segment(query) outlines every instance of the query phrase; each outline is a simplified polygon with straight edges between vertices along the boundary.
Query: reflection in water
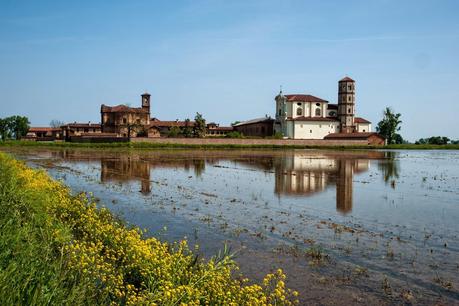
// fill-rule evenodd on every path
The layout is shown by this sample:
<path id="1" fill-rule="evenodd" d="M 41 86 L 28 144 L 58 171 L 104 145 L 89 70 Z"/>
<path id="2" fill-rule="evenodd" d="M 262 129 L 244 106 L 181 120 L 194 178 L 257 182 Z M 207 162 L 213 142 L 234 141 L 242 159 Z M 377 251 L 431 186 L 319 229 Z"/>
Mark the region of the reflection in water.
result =
<path id="1" fill-rule="evenodd" d="M 354 173 L 360 173 L 368 170 L 370 166 L 370 159 L 375 159 L 383 157 L 382 153 L 378 152 L 365 153 L 339 154 L 333 153 L 313 154 L 294 154 L 280 160 L 280 163 L 276 164 L 276 171 L 275 190 L 276 194 L 281 195 L 307 196 L 323 191 L 329 186 L 336 185 L 336 210 L 342 213 L 347 213 L 352 211 L 353 201 L 353 185 Z"/>
<path id="2" fill-rule="evenodd" d="M 131 180 L 140 180 L 141 184 L 141 188 L 140 192 L 144 194 L 148 194 L 151 192 L 150 179 L 150 167 L 149 163 L 129 155 L 123 155 L 116 158 L 109 158 L 101 157 L 101 182 L 107 182 L 114 181 L 123 182 Z"/>
<path id="3" fill-rule="evenodd" d="M 379 163 L 378 166 L 379 170 L 382 172 L 384 181 L 386 184 L 390 182 L 391 182 L 392 187 L 395 188 L 395 185 L 394 180 L 398 178 L 399 178 L 399 162 L 396 158 L 396 152 L 388 151 L 389 152 L 384 152 L 384 156 L 385 158 L 384 162 Z"/>
<path id="4" fill-rule="evenodd" d="M 384 174 L 385 181 L 398 176 L 398 169 L 393 152 L 358 152 L 306 151 L 302 150 L 279 152 L 256 151 L 252 152 L 240 151 L 213 152 L 197 151 L 160 152 L 155 152 L 151 154 L 131 152 L 112 152 L 99 156 L 91 155 L 82 151 L 66 150 L 57 153 L 65 159 L 74 161 L 89 160 L 100 160 L 101 166 L 101 173 L 100 177 L 102 182 L 119 182 L 140 181 L 140 192 L 146 195 L 151 193 L 151 171 L 156 168 L 179 168 L 189 171 L 192 167 L 196 177 L 200 176 L 205 172 L 206 164 L 218 166 L 218 162 L 230 161 L 237 165 L 253 168 L 267 172 L 274 172 L 274 192 L 278 197 L 287 196 L 305 197 L 322 192 L 331 186 L 336 186 L 336 208 L 338 212 L 345 214 L 352 211 L 353 203 L 353 186 L 354 174 L 365 172 L 370 168 L 370 159 L 382 159 L 386 161 L 378 163 L 379 168 Z"/>

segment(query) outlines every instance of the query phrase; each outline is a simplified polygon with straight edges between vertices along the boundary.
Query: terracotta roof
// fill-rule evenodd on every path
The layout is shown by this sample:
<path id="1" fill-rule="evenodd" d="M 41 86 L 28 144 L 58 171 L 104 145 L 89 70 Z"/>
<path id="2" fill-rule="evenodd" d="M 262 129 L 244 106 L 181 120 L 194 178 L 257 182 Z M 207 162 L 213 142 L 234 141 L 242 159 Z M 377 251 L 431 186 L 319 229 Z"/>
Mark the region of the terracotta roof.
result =
<path id="1" fill-rule="evenodd" d="M 361 133 L 331 133 L 324 137 L 324 139 L 368 139 L 368 137 L 375 135 L 381 138 L 385 138 L 379 134 L 375 132 L 363 132 Z"/>
<path id="2" fill-rule="evenodd" d="M 340 80 L 339 82 L 356 82 L 354 80 L 346 76 L 346 77 Z"/>
<path id="3" fill-rule="evenodd" d="M 180 127 L 184 127 L 186 126 L 186 122 L 184 121 L 170 121 L 152 120 L 154 121 L 150 121 L 150 126 L 155 127 L 170 127 L 175 126 Z M 191 121 L 188 123 L 191 128 L 194 124 L 194 121 Z"/>
<path id="4" fill-rule="evenodd" d="M 125 105 L 109 106 L 102 104 L 101 107 L 101 112 L 113 112 L 132 113 L 148 113 L 148 110 L 143 108 L 135 108 L 129 107 Z"/>
<path id="5" fill-rule="evenodd" d="M 209 130 L 212 131 L 232 131 L 235 129 L 232 127 L 228 127 L 221 126 L 217 127 Z"/>
<path id="6" fill-rule="evenodd" d="M 38 132 L 48 132 L 57 131 L 61 131 L 61 129 L 60 128 L 44 127 L 30 127 L 28 131 L 29 132 L 33 132 L 31 133 Z"/>
<path id="7" fill-rule="evenodd" d="M 329 103 L 328 105 L 328 109 L 338 109 L 338 105 L 337 104 L 333 104 Z"/>
<path id="8" fill-rule="evenodd" d="M 294 102 L 298 101 L 303 102 L 329 102 L 327 101 L 322 99 L 311 95 L 305 94 L 292 94 L 288 95 L 285 95 L 285 96 L 289 102 Z"/>
<path id="9" fill-rule="evenodd" d="M 69 123 L 62 126 L 60 127 L 79 128 L 101 128 L 101 124 L 95 123 L 78 123 L 74 122 L 76 123 Z"/>
<path id="10" fill-rule="evenodd" d="M 330 122 L 339 121 L 334 117 L 306 117 L 302 116 L 304 117 L 300 117 L 290 118 L 292 117 L 287 118 L 287 120 L 292 121 L 308 121 L 312 122 L 317 121 L 323 122 L 325 121 Z"/>
<path id="11" fill-rule="evenodd" d="M 371 122 L 363 118 L 359 117 L 355 117 L 354 120 L 355 123 L 371 123 Z"/>
<path id="12" fill-rule="evenodd" d="M 275 120 L 270 117 L 263 117 L 255 119 L 254 119 L 241 122 L 233 125 L 234 127 L 246 125 L 251 124 L 266 122 L 275 122 L 273 121 Z"/>

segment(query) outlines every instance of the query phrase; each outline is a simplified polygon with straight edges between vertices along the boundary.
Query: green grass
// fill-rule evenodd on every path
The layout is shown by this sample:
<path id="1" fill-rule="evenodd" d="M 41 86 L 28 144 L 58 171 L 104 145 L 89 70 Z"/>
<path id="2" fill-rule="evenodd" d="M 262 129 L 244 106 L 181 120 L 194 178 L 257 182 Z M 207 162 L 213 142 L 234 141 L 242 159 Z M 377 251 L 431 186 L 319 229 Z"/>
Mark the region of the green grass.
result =
<path id="1" fill-rule="evenodd" d="M 213 144 L 190 144 L 168 143 L 131 142 L 121 143 L 82 143 L 60 142 L 46 142 L 24 141 L 8 141 L 4 142 L 0 142 L 0 146 L 29 147 L 44 147 L 67 148 L 115 148 L 138 149 L 159 149 L 163 148 L 168 149 L 180 149 L 184 148 L 197 149 L 239 149 L 252 148 L 275 149 L 322 149 L 345 150 L 363 149 L 368 150 L 388 149 L 403 150 L 459 150 L 459 144 L 437 145 L 430 145 L 402 144 L 382 146 L 352 145 L 332 146 L 323 146 L 315 145 L 311 146 L 297 145 L 282 145 L 260 144 L 221 144 L 217 143 Z"/>

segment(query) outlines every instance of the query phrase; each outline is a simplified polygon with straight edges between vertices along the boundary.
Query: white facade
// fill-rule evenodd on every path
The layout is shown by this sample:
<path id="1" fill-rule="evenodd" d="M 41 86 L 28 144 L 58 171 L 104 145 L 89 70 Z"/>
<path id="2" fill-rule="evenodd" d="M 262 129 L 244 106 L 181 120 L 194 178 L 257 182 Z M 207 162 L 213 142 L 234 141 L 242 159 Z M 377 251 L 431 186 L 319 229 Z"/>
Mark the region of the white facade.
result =
<path id="1" fill-rule="evenodd" d="M 346 101 L 338 101 L 338 104 L 329 105 L 328 101 L 309 95 L 301 94 L 283 95 L 281 91 L 275 99 L 276 103 L 276 119 L 274 127 L 275 131 L 283 134 L 285 138 L 296 139 L 322 139 L 329 134 L 334 133 L 371 132 L 371 123 L 361 118 L 356 118 L 354 123 L 355 105 L 355 89 L 353 80 L 346 77 L 339 82 L 339 97 L 346 98 Z M 345 89 L 340 88 L 345 85 Z"/>
<path id="2" fill-rule="evenodd" d="M 357 126 L 357 132 L 371 132 L 371 123 L 358 123 L 356 124 Z"/>
<path id="3" fill-rule="evenodd" d="M 339 132 L 339 121 L 294 121 L 294 128 L 293 139 L 322 139 L 329 134 Z"/>

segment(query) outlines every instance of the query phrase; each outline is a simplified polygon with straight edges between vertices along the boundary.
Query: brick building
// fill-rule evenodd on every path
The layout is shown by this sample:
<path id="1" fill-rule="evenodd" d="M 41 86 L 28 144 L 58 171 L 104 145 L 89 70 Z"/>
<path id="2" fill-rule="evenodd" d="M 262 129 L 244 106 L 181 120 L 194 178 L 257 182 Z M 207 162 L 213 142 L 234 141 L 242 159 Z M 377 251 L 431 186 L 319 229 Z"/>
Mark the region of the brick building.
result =
<path id="1" fill-rule="evenodd" d="M 149 136 L 150 120 L 150 99 L 151 95 L 147 93 L 141 94 L 141 107 L 137 108 L 131 107 L 125 105 L 109 106 L 102 104 L 101 107 L 101 125 L 103 133 L 114 133 L 120 136 L 125 137 Z"/>
<path id="2" fill-rule="evenodd" d="M 261 137 L 272 136 L 274 132 L 274 120 L 270 117 L 263 117 L 261 118 L 255 119 L 242 122 L 233 125 L 234 130 L 241 133 L 245 136 L 252 136 Z"/>

